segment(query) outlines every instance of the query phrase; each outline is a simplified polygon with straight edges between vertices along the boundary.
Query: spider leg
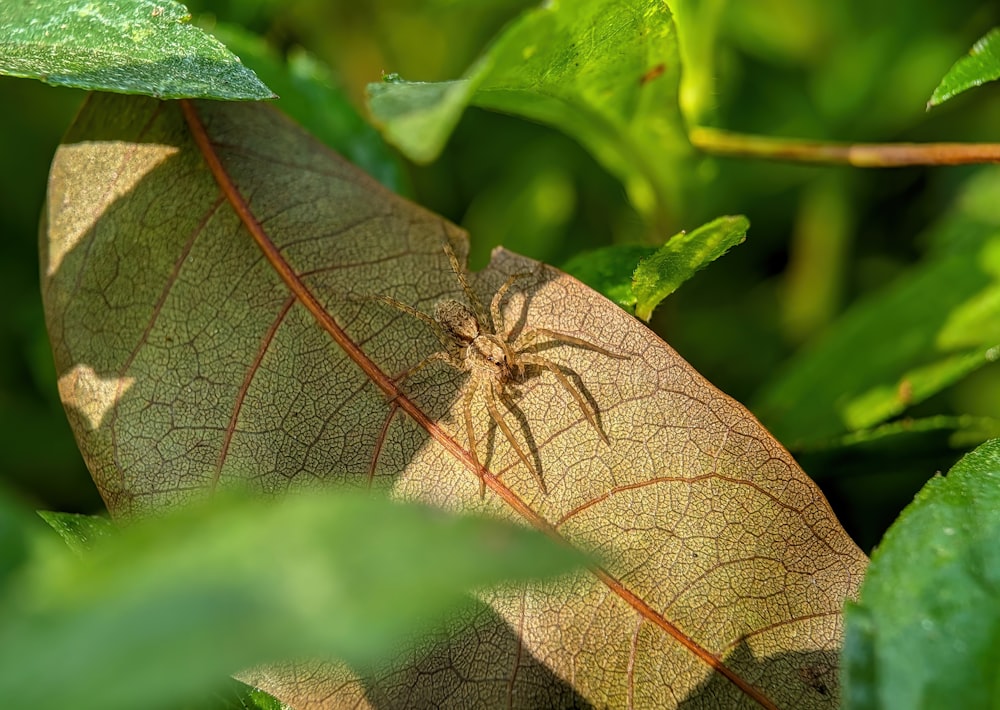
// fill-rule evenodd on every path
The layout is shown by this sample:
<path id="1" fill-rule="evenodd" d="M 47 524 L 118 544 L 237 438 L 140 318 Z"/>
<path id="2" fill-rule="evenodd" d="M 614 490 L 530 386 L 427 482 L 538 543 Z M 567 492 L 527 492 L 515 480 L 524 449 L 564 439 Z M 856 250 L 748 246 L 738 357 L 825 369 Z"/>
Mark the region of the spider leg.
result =
<path id="1" fill-rule="evenodd" d="M 609 445 L 609 440 L 600 427 L 594 412 L 588 407 L 586 402 L 578 390 L 556 364 L 544 357 L 534 354 L 521 354 L 521 358 L 525 363 L 541 367 L 553 373 L 561 385 L 574 399 L 587 420 L 591 425 L 605 444 Z"/>
<path id="2" fill-rule="evenodd" d="M 496 393 L 495 384 L 491 382 L 485 399 L 487 408 L 491 417 L 500 429 L 522 462 L 536 478 L 543 493 L 547 495 L 548 491 L 543 479 L 540 473 L 532 463 L 516 441 L 512 432 L 497 408 L 496 403 L 497 394 Z"/>
<path id="3" fill-rule="evenodd" d="M 516 273 L 510 275 L 503 284 L 496 292 L 491 301 L 490 311 L 493 333 L 499 336 L 498 340 L 504 352 L 507 362 L 515 366 L 517 362 L 508 339 L 501 309 L 502 299 L 518 278 L 530 275 L 529 273 Z"/>
<path id="4" fill-rule="evenodd" d="M 453 271 L 459 281 L 469 305 L 472 307 L 478 323 L 483 324 L 487 322 L 484 306 L 470 285 L 463 268 L 459 262 L 457 257 L 449 242 L 446 238 L 443 243 L 443 249 L 448 257 Z"/>
<path id="5" fill-rule="evenodd" d="M 609 351 L 589 341 L 556 331 L 544 328 L 533 328 L 524 331 L 515 345 L 515 350 L 519 353 L 525 350 L 538 347 L 547 343 L 534 343 L 540 337 L 548 338 L 548 342 L 555 342 L 573 345 L 616 359 L 628 359 L 628 356 Z"/>
<path id="6" fill-rule="evenodd" d="M 402 383 L 407 379 L 435 361 L 443 361 L 454 367 L 455 365 L 451 355 L 445 351 L 438 351 L 426 357 L 422 360 L 412 367 L 396 375 L 392 378 L 397 385 Z"/>
<path id="7" fill-rule="evenodd" d="M 480 471 L 481 466 L 478 458 L 474 427 L 472 417 L 471 407 L 473 396 L 477 388 L 477 382 L 473 379 L 469 380 L 468 388 L 463 397 L 463 409 L 469 450 L 477 469 L 477 474 L 480 479 L 480 492 L 481 500 L 485 495 L 485 480 Z"/>
<path id="8" fill-rule="evenodd" d="M 383 295 L 377 295 L 372 297 L 373 299 L 393 307 L 423 322 L 429 326 L 447 351 L 452 345 L 452 341 L 445 332 L 438 321 L 431 316 L 409 305 L 389 296 Z"/>

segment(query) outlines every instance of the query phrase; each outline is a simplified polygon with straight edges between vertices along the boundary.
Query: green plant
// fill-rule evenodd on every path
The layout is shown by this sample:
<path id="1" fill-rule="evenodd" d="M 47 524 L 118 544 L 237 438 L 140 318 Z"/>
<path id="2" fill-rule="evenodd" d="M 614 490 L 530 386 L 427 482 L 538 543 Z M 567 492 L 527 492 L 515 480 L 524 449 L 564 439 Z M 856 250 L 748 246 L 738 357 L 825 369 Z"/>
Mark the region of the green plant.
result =
<path id="1" fill-rule="evenodd" d="M 993 703 L 997 563 L 989 554 L 995 521 L 997 392 L 999 184 L 997 144 L 926 142 L 994 138 L 1000 106 L 987 88 L 921 113 L 1000 73 L 995 29 L 949 71 L 956 57 L 1000 18 L 972 0 L 914 10 L 910 2 L 871 4 L 775 0 L 764 3 L 544 3 L 379 3 L 361 11 L 320 4 L 206 3 L 199 20 L 243 59 L 243 64 L 171 2 L 14 2 L 0 7 L 0 72 L 100 92 L 85 99 L 52 164 L 41 232 L 42 289 L 56 372 L 45 363 L 37 301 L 24 298 L 25 278 L 12 270 L 11 372 L 32 370 L 37 385 L 8 387 L 11 487 L 69 511 L 89 508 L 71 444 L 38 445 L 52 434 L 54 381 L 94 480 L 115 521 L 48 514 L 80 556 L 61 548 L 13 502 L 3 508 L 0 688 L 14 704 L 125 707 L 193 697 L 230 671 L 292 705 L 363 698 L 374 704 L 661 705 L 799 707 L 933 707 L 944 699 L 972 707 Z M 431 312 L 434 302 L 460 296 L 441 241 L 467 246 L 461 230 L 387 190 L 321 146 L 322 140 L 382 182 L 470 228 L 471 286 L 485 302 L 515 274 L 530 273 L 500 304 L 512 332 L 562 332 L 596 347 L 545 349 L 545 358 L 566 381 L 524 373 L 503 385 L 504 416 L 461 397 L 463 373 L 430 365 L 401 382 L 399 375 L 441 346 L 422 322 L 383 306 L 386 299 Z M 342 488 L 371 488 L 440 508 L 506 518 L 545 533 L 349 495 Z M 222 499 L 189 511 L 183 504 L 231 488 L 271 495 L 297 489 L 305 478 L 339 489 L 267 501 Z M 932 480 L 882 542 L 863 589 L 864 549 L 873 546 L 914 491 L 967 448 L 985 441 L 943 480 Z M 28 232 L 37 200 L 15 169 L 7 176 L 14 233 Z M 429 82 L 387 75 L 366 89 L 376 133 L 351 105 L 380 68 L 356 59 L 383 52 L 383 66 Z M 1 90 L 75 108 L 77 95 L 4 79 Z M 209 704 L 273 707 L 278 701 L 236 685 Z M 716 389 L 639 321 L 646 321 L 756 416 Z M 41 678 L 71 657 L 83 658 L 54 693 Z M 261 103 L 194 102 L 272 97 L 304 130 Z M 8 135 L 53 137 L 10 115 Z M 826 490 L 849 534 L 782 444 Z M 848 622 L 841 674 L 842 604 L 861 590 Z M 873 174 L 857 167 L 960 165 Z M 325 52 L 338 77 L 295 43 Z M 526 257 L 556 263 L 618 305 L 562 273 Z M 474 428 L 484 441 L 477 458 L 463 435 Z M 39 161 L 12 144 L 28 175 Z M 907 662 L 920 669 L 920 684 L 906 682 Z M 405 168 L 381 137 L 417 164 Z M 98 653 L 86 639 L 106 634 Z"/>

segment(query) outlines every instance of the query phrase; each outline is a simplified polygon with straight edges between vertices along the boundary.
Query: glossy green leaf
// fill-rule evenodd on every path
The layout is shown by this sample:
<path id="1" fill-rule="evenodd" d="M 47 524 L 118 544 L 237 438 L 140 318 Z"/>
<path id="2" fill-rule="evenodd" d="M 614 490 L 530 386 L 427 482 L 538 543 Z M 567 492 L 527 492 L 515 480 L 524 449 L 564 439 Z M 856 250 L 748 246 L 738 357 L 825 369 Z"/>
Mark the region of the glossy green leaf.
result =
<path id="1" fill-rule="evenodd" d="M 108 0 L 100 3 L 77 0 L 48 0 L 41 2 L 26 0 L 4 0 L 0 7 L 0 74 L 39 79 L 52 85 L 171 98 L 186 97 L 253 100 L 272 98 L 274 94 L 220 42 L 189 23 L 190 16 L 184 6 L 172 0 Z"/>
<path id="2" fill-rule="evenodd" d="M 554 126 L 577 139 L 612 173 L 622 180 L 634 206 L 654 220 L 679 207 L 682 194 L 692 187 L 689 174 L 677 168 L 692 155 L 678 105 L 680 64 L 675 25 L 667 5 L 659 0 L 644 0 L 626 5 L 595 0 L 572 2 L 548 2 L 524 14 L 501 34 L 481 59 L 460 80 L 434 83 L 400 81 L 396 78 L 369 87 L 371 111 L 389 140 L 415 161 L 428 162 L 438 155 L 465 108 L 470 104 L 517 115 Z"/>
<path id="3" fill-rule="evenodd" d="M 994 708 L 1000 706 L 1000 604 L 1000 546 L 1000 440 L 991 440 L 963 458 L 944 478 L 936 477 L 927 484 L 890 529 L 872 558 L 858 604 L 848 604 L 846 640 L 842 656 L 846 708 L 861 710 L 923 708 Z"/>
<path id="4" fill-rule="evenodd" d="M 361 168 L 384 185 L 397 192 L 403 191 L 405 180 L 400 161 L 375 129 L 363 119 L 340 88 L 330 69 L 313 55 L 299 47 L 291 48 L 284 60 L 260 37 L 232 25 L 215 25 L 211 31 L 242 59 L 243 63 L 279 95 L 276 105 L 330 147 Z"/>
<path id="5" fill-rule="evenodd" d="M 731 248 L 745 240 L 749 222 L 744 216 L 719 218 L 689 233 L 682 233 L 674 236 L 652 256 L 640 262 L 633 275 L 633 288 L 636 298 L 636 316 L 648 322 L 655 307 L 699 270 L 724 254 Z"/>
<path id="6" fill-rule="evenodd" d="M 555 576 L 581 563 L 581 557 L 537 532 L 499 521 L 454 517 L 426 507 L 351 494 L 315 491 L 278 501 L 222 499 L 130 526 L 94 545 L 82 559 L 53 541 L 27 574 L 14 579 L 0 610 L 0 694 L 9 708 L 110 710 L 143 707 L 154 697 L 158 708 L 198 694 L 237 670 L 277 659 L 316 655 L 367 664 L 389 656 L 403 640 L 436 623 L 444 611 L 466 602 L 465 592 L 504 581 Z"/>
<path id="7" fill-rule="evenodd" d="M 749 224 L 745 217 L 720 217 L 687 234 L 683 232 L 673 236 L 660 249 L 631 245 L 611 246 L 578 255 L 564 265 L 564 269 L 642 319 L 648 322 L 653 311 L 662 301 L 699 270 L 724 254 L 732 247 L 744 241 Z"/>
<path id="8" fill-rule="evenodd" d="M 118 529 L 107 517 L 47 511 L 39 511 L 39 516 L 49 524 L 59 535 L 68 546 L 77 553 L 82 554 L 93 548 L 99 541 L 115 534 Z"/>
<path id="9" fill-rule="evenodd" d="M 957 61 L 951 68 L 934 91 L 928 104 L 928 108 L 936 106 L 969 89 L 990 81 L 1000 79 L 1000 28 L 994 28 L 974 44 L 968 54 Z"/>
<path id="10" fill-rule="evenodd" d="M 753 409 L 779 440 L 791 447 L 809 447 L 844 434 L 874 427 L 938 392 L 970 372 L 1000 357 L 1000 220 L 994 207 L 1000 199 L 1000 170 L 986 170 L 968 185 L 957 207 L 933 230 L 933 247 L 923 262 L 876 294 L 854 305 L 837 323 L 764 388 Z"/>

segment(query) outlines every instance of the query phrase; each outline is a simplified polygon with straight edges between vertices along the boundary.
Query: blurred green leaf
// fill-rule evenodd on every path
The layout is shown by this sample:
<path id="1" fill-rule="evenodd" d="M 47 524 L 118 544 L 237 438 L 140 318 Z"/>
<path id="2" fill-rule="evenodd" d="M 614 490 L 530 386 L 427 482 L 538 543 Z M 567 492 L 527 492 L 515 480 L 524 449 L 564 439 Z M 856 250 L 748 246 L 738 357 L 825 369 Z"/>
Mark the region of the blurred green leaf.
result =
<path id="1" fill-rule="evenodd" d="M 941 104 L 958 94 L 987 82 L 1000 79 L 1000 27 L 993 29 L 975 43 L 968 55 L 958 60 L 951 68 L 934 91 L 927 105 L 930 108 Z"/>
<path id="2" fill-rule="evenodd" d="M 681 196 L 694 188 L 691 172 L 677 169 L 691 154 L 678 104 L 680 64 L 675 25 L 665 2 L 645 0 L 629 5 L 592 0 L 569 3 L 549 2 L 524 14 L 500 35 L 482 58 L 460 80 L 434 83 L 393 80 L 369 85 L 370 107 L 387 138 L 413 160 L 428 163 L 439 154 L 463 111 L 469 104 L 517 115 L 557 127 L 582 143 L 607 169 L 623 181 L 632 203 L 650 219 L 659 220 L 682 204 Z"/>
<path id="3" fill-rule="evenodd" d="M 261 38 L 236 26 L 219 24 L 212 28 L 212 33 L 238 54 L 249 68 L 280 96 L 275 104 L 326 144 L 397 193 L 403 192 L 405 180 L 399 160 L 381 138 L 380 134 L 361 117 L 339 87 L 328 67 L 302 48 L 292 48 L 285 61 Z"/>
<path id="4" fill-rule="evenodd" d="M 14 503 L 11 499 L 5 487 L 0 487 L 0 600 L 6 584 L 17 569 L 29 559 L 30 549 L 30 535 L 26 512 Z"/>
<path id="5" fill-rule="evenodd" d="M 273 98 L 273 93 L 222 44 L 201 30 L 188 24 L 190 16 L 184 6 L 172 0 L 109 0 L 99 3 L 82 3 L 77 0 L 48 0 L 41 2 L 26 0 L 5 0 L 0 6 L 0 73 L 41 80 L 52 85 L 170 98 L 198 98 L 255 100 Z"/>
<path id="6" fill-rule="evenodd" d="M 717 59 L 719 54 L 718 36 L 723 15 L 729 4 L 729 0 L 671 0 L 669 6 L 674 15 L 679 38 L 679 48 L 683 69 L 680 80 L 680 106 L 690 125 L 715 123 L 718 97 L 716 82 L 718 75 Z"/>
<path id="7" fill-rule="evenodd" d="M 928 482 L 887 533 L 871 560 L 858 604 L 847 604 L 845 645 L 842 654 L 844 707 L 859 710 L 883 708 L 991 708 L 1000 706 L 1000 685 L 997 673 L 1000 661 L 1000 546 L 1000 440 L 992 440 L 957 462 L 945 478 L 937 477 Z"/>
<path id="8" fill-rule="evenodd" d="M 54 541 L 9 586 L 0 608 L 0 694 L 9 707 L 99 709 L 148 707 L 150 697 L 162 708 L 205 691 L 234 671 L 270 661 L 333 656 L 358 664 L 372 663 L 396 651 L 402 641 L 436 623 L 446 611 L 466 600 L 465 591 L 509 580 L 550 577 L 569 570 L 580 562 L 579 556 L 534 531 L 497 521 L 453 517 L 426 507 L 342 493 L 314 491 L 279 501 L 219 500 L 132 525 L 117 535 L 102 540 L 81 559 Z"/>
<path id="9" fill-rule="evenodd" d="M 100 516 L 46 511 L 38 511 L 38 515 L 55 530 L 72 551 L 82 555 L 91 549 L 102 540 L 111 536 L 117 532 L 117 528 L 108 518 Z"/>
<path id="10" fill-rule="evenodd" d="M 753 409 L 771 432 L 788 447 L 808 448 L 843 434 L 873 427 L 935 394 L 972 371 L 1000 357 L 1000 220 L 994 208 L 1000 193 L 1000 170 L 987 170 L 967 186 L 960 205 L 936 227 L 936 244 L 924 261 L 877 294 L 858 303 L 762 389 Z"/>
<path id="11" fill-rule="evenodd" d="M 951 440 L 955 446 L 971 446 L 979 444 L 988 439 L 1000 436 L 1000 419 L 970 415 L 953 416 L 949 415 L 936 415 L 922 418 L 905 418 L 849 433 L 828 441 L 815 441 L 800 450 L 807 451 L 812 450 L 821 451 L 829 449 L 869 444 L 887 439 L 935 431 L 952 431 Z"/>
<path id="12" fill-rule="evenodd" d="M 724 254 L 734 245 L 744 242 L 749 223 L 744 216 L 719 218 L 689 233 L 682 232 L 672 237 L 659 249 L 631 245 L 611 246 L 578 255 L 564 265 L 564 270 L 573 275 L 647 322 L 656 306 L 699 270 Z"/>

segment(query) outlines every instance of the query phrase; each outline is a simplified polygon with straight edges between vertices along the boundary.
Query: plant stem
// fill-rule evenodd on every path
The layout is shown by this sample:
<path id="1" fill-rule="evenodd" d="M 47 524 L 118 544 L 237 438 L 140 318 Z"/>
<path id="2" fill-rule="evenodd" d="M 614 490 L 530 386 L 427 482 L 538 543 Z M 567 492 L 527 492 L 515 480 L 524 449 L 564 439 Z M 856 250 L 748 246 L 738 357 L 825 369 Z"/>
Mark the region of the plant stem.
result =
<path id="1" fill-rule="evenodd" d="M 735 133 L 706 127 L 696 127 L 690 130 L 689 138 L 695 147 L 709 154 L 721 156 L 750 157 L 769 160 L 820 164 L 849 165 L 856 167 L 892 167 L 918 165 L 952 165 L 1000 162 L 1000 143 L 901 143 L 879 144 L 849 144 L 767 137 Z"/>

